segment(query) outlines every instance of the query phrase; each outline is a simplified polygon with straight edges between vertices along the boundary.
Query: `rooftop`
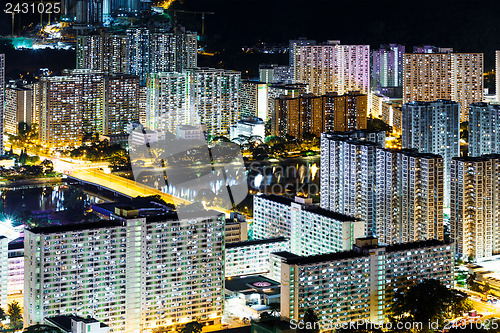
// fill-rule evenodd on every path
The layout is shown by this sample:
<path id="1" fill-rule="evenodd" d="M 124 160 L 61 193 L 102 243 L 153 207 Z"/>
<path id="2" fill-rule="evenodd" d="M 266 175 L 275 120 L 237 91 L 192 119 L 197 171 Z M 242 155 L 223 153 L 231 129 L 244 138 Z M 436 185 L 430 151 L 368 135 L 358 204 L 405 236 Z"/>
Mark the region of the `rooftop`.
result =
<path id="1" fill-rule="evenodd" d="M 280 283 L 273 280 L 260 275 L 254 275 L 256 276 L 234 277 L 225 279 L 225 289 L 232 291 L 259 290 L 262 289 L 276 288 L 280 288 Z M 259 285 L 260 282 L 263 285 Z"/>
<path id="2" fill-rule="evenodd" d="M 226 248 L 233 248 L 250 246 L 277 243 L 284 242 L 288 241 L 288 239 L 284 237 L 277 237 L 275 238 L 264 239 L 260 239 L 245 241 L 240 242 L 228 243 L 226 244 Z"/>
<path id="3" fill-rule="evenodd" d="M 447 245 L 451 245 L 451 243 L 448 243 L 434 239 L 430 239 L 430 240 L 397 244 L 385 246 L 386 250 L 386 252 L 395 252 L 407 250 L 414 249 L 429 247 Z"/>
<path id="4" fill-rule="evenodd" d="M 500 154 L 487 154 L 489 155 L 485 155 L 474 157 L 455 157 L 451 159 L 454 160 L 464 162 L 481 162 L 490 160 L 495 159 L 500 159 Z"/>
<path id="5" fill-rule="evenodd" d="M 26 230 L 36 234 L 47 234 L 56 233 L 71 232 L 92 229 L 97 229 L 123 226 L 122 222 L 115 220 L 101 220 L 97 222 L 90 222 L 78 223 L 66 225 L 48 226 L 28 228 Z"/>
<path id="6" fill-rule="evenodd" d="M 71 327 L 71 323 L 72 319 L 79 322 L 90 323 L 96 323 L 100 322 L 93 318 L 89 317 L 85 318 L 77 316 L 71 315 L 61 315 L 63 316 L 46 317 L 45 320 L 58 327 L 67 332 L 71 332 L 72 331 Z M 100 323 L 100 327 L 108 327 L 105 323 Z"/>
<path id="7" fill-rule="evenodd" d="M 280 256 L 284 258 L 284 263 L 285 262 L 291 265 L 295 264 L 299 265 L 303 265 L 319 263 L 346 259 L 360 257 L 367 257 L 370 255 L 352 251 L 345 251 L 341 252 L 330 253 L 310 256 L 297 256 L 292 253 L 288 252 L 283 252 Z"/>

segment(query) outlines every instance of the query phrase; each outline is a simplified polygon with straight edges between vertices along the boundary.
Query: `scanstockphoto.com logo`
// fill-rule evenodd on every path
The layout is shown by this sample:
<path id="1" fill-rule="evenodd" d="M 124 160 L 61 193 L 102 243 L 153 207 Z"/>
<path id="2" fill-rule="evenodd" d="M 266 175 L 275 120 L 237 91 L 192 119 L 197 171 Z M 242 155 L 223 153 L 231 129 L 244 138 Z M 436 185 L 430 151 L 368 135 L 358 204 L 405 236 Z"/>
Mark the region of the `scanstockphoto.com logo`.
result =
<path id="1" fill-rule="evenodd" d="M 158 132 L 153 132 L 137 127 L 129 134 L 129 151 L 133 174 L 136 182 L 151 187 L 187 200 L 194 204 L 177 205 L 176 209 L 179 220 L 193 219 L 206 216 L 206 209 L 216 207 L 220 210 L 230 210 L 245 199 L 248 193 L 247 179 L 244 161 L 239 146 L 230 142 L 224 142 L 210 147 L 205 140 L 176 138 L 172 133 L 164 133 L 164 139 L 158 139 Z"/>

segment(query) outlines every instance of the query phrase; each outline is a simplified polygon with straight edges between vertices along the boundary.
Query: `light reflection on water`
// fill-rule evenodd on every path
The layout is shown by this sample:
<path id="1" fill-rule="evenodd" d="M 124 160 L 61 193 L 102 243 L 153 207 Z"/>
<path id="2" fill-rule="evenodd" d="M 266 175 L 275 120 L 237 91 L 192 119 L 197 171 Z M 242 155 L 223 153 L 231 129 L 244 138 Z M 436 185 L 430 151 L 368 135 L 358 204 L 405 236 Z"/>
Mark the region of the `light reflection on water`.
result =
<path id="1" fill-rule="evenodd" d="M 234 185 L 243 180 L 246 176 L 249 189 L 257 191 L 275 184 L 281 184 L 284 188 L 288 185 L 292 185 L 296 187 L 301 184 L 315 184 L 319 186 L 319 182 L 320 156 L 315 157 L 301 158 L 271 162 L 264 162 L 248 163 L 246 166 L 247 171 L 245 175 L 237 175 L 237 178 L 233 178 L 228 180 L 229 186 Z M 218 193 L 224 185 L 224 181 L 209 181 L 207 185 L 197 188 L 186 186 L 172 185 L 163 187 L 162 191 L 188 200 L 193 201 L 201 190 L 209 189 L 214 193 Z M 194 175 L 199 176 L 194 171 Z"/>
<path id="2" fill-rule="evenodd" d="M 34 185 L 6 188 L 0 188 L 0 212 L 10 215 L 17 215 L 25 211 L 29 210 L 33 212 L 46 211 L 59 211 L 64 209 L 63 203 L 64 199 L 70 188 L 83 188 L 79 185 L 53 184 L 41 184 L 39 185 Z M 86 204 L 105 202 L 102 197 L 84 191 L 84 200 Z"/>

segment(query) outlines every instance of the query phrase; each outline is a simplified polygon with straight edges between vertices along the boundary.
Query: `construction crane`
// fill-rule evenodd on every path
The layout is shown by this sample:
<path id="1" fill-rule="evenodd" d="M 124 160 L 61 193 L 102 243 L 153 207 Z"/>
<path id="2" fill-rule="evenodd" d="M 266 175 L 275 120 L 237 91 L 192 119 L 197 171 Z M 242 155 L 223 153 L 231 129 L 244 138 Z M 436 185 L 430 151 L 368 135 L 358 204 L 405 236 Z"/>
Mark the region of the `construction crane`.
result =
<path id="1" fill-rule="evenodd" d="M 177 20 L 177 12 L 192 14 L 198 14 L 202 16 L 202 27 L 201 36 L 204 36 L 205 32 L 205 15 L 213 15 L 214 13 L 215 12 L 203 11 L 197 11 L 181 10 L 175 9 L 177 10 L 169 10 L 174 13 L 173 17 L 174 15 L 173 21 L 174 19 L 174 26 L 176 26 Z"/>

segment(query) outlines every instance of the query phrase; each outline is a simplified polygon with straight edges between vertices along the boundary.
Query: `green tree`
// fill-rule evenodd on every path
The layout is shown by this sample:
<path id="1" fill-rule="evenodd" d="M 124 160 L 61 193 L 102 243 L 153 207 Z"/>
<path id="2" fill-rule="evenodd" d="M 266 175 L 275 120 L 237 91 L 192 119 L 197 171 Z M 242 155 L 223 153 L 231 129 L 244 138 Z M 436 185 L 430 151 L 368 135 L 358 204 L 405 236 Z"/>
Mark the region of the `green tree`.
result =
<path id="1" fill-rule="evenodd" d="M 53 326 L 38 324 L 24 328 L 23 333 L 62 333 L 62 331 L 58 328 Z"/>
<path id="2" fill-rule="evenodd" d="M 478 283 L 476 281 L 476 275 L 474 272 L 467 277 L 467 285 L 468 287 L 471 291 L 480 292 L 481 290 Z"/>
<path id="3" fill-rule="evenodd" d="M 270 303 L 269 306 L 269 311 L 271 315 L 275 317 L 279 317 L 280 313 L 280 303 Z"/>
<path id="4" fill-rule="evenodd" d="M 273 317 L 270 313 L 266 311 L 267 312 L 262 312 L 259 317 L 259 321 L 269 321 L 275 319 L 275 317 Z"/>
<path id="5" fill-rule="evenodd" d="M 203 328 L 203 324 L 200 323 L 196 321 L 191 321 L 193 322 L 186 323 L 185 326 L 181 329 L 180 333 L 199 333 L 201 332 Z"/>
<path id="6" fill-rule="evenodd" d="M 0 321 L 2 321 L 6 319 L 6 314 L 3 308 L 0 308 Z"/>
<path id="7" fill-rule="evenodd" d="M 7 313 L 10 319 L 10 328 L 13 329 L 18 329 L 22 328 L 23 324 L 22 319 L 22 309 L 21 307 L 17 301 L 12 301 L 14 302 L 9 303 Z"/>
<path id="8" fill-rule="evenodd" d="M 470 303 L 466 300 L 468 299 L 466 294 L 450 289 L 449 289 L 437 280 L 431 279 L 422 282 L 411 287 L 403 293 L 399 293 L 396 300 L 391 308 L 391 320 L 394 322 L 405 322 L 422 323 L 422 332 L 429 332 L 429 327 L 428 323 L 437 321 L 441 326 L 447 318 L 451 318 L 453 314 L 458 314 L 463 312 L 470 308 Z"/>
<path id="9" fill-rule="evenodd" d="M 304 329 L 300 329 L 298 330 L 299 332 L 308 333 L 318 333 L 319 331 L 319 319 L 315 312 L 311 309 L 306 309 L 304 313 L 303 322 L 304 320 Z"/>
<path id="10" fill-rule="evenodd" d="M 45 174 L 50 173 L 52 173 L 54 170 L 53 162 L 51 160 L 47 159 L 46 159 L 42 161 L 40 165 L 43 167 L 43 171 Z"/>

